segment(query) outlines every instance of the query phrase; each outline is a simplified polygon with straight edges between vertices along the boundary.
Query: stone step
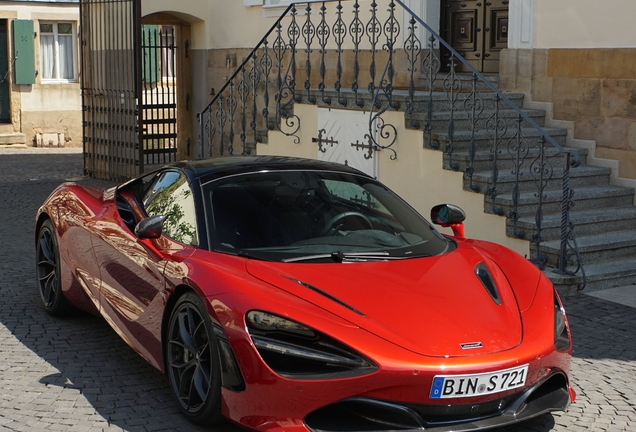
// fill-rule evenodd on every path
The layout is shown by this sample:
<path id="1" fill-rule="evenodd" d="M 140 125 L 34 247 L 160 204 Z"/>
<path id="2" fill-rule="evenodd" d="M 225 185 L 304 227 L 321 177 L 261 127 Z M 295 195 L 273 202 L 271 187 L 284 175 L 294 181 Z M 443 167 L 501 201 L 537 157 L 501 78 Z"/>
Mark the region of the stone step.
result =
<path id="1" fill-rule="evenodd" d="M 594 209 L 630 206 L 633 202 L 635 192 L 633 188 L 609 185 L 611 186 L 582 187 L 574 189 L 573 199 L 574 203 L 573 211 L 590 210 Z M 519 217 L 535 216 L 539 199 L 534 192 L 519 193 L 518 203 L 516 212 Z M 544 193 L 543 202 L 543 214 L 560 214 L 562 210 L 563 190 L 551 190 Z M 499 195 L 495 199 L 496 206 L 503 209 L 505 215 L 509 215 L 514 209 L 514 202 L 511 194 Z M 493 214 L 492 198 L 486 195 L 484 205 L 484 212 Z"/>
<path id="2" fill-rule="evenodd" d="M 454 112 L 452 116 L 453 120 L 453 127 L 454 131 L 467 131 L 472 130 L 473 122 L 477 130 L 489 131 L 487 125 L 494 121 L 495 110 L 484 110 L 482 114 L 474 122 L 472 116 L 468 113 L 464 111 Z M 431 123 L 433 132 L 444 133 L 448 133 L 451 116 L 451 112 L 437 112 L 433 114 Z M 500 122 L 505 122 L 506 127 L 506 131 L 516 131 L 519 117 L 518 111 L 507 109 L 500 109 L 498 116 Z M 524 110 L 525 114 L 539 126 L 543 127 L 545 123 L 545 110 Z M 427 113 L 417 112 L 413 114 L 413 119 L 419 123 L 419 129 L 424 130 L 426 126 L 429 122 Z M 524 120 L 522 122 L 522 128 L 529 128 L 533 127 Z"/>
<path id="3" fill-rule="evenodd" d="M 472 82 L 473 74 L 465 72 L 456 72 L 456 76 L 461 81 L 463 90 L 472 88 Z M 444 86 L 444 82 L 449 76 L 449 72 L 438 72 L 434 78 L 433 87 L 441 90 Z M 500 79 L 499 74 L 486 74 L 482 74 L 495 88 L 499 88 L 499 83 Z M 420 88 L 429 88 L 430 84 L 430 77 L 425 74 L 420 74 L 417 76 Z M 476 80 L 476 88 L 481 91 L 492 92 L 491 88 L 487 86 L 485 82 L 480 79 Z M 449 59 L 440 59 L 441 62 L 447 63 Z"/>
<path id="4" fill-rule="evenodd" d="M 528 173 L 532 164 L 539 158 L 539 149 L 536 147 L 528 149 L 526 154 L 517 155 L 514 150 L 508 149 L 506 145 L 502 145 L 498 152 L 497 165 L 499 172 L 508 172 L 512 173 L 514 168 L 519 164 L 521 173 Z M 475 153 L 472 163 L 473 172 L 489 171 L 493 171 L 494 154 L 491 150 L 484 151 L 482 150 Z M 466 172 L 467 167 L 471 166 L 470 155 L 469 151 L 454 151 L 452 157 L 452 162 L 457 167 L 456 170 Z M 553 147 L 550 146 L 545 149 L 544 158 L 554 166 L 564 166 L 565 162 L 565 154 Z M 451 157 L 446 153 L 444 153 L 444 168 L 451 171 Z M 587 153 L 587 149 L 572 149 L 577 151 L 581 157 L 581 162 L 585 164 Z M 522 159 L 517 163 L 518 157 Z"/>
<path id="5" fill-rule="evenodd" d="M 589 292 L 612 288 L 632 285 L 636 285 L 636 259 L 632 258 L 610 261 L 609 262 L 595 263 L 585 263 L 584 268 L 587 280 L 587 284 L 583 292 Z M 583 278 L 580 272 L 573 276 L 555 273 L 554 268 L 547 267 L 544 271 L 557 289 L 560 295 L 571 295 L 579 293 L 577 289 L 583 285 Z"/>
<path id="6" fill-rule="evenodd" d="M 582 166 L 570 169 L 570 187 L 574 189 L 581 187 L 588 187 L 609 185 L 609 179 L 611 172 L 609 168 L 580 165 Z M 512 193 L 515 186 L 516 176 L 509 172 L 499 172 L 497 179 L 496 189 L 498 194 L 502 194 Z M 551 175 L 544 175 L 544 180 L 545 184 L 544 191 L 551 190 L 562 190 L 563 186 L 563 176 L 564 170 L 561 168 L 553 167 L 551 171 Z M 538 190 L 539 174 L 526 170 L 524 175 L 522 175 L 518 184 L 520 192 L 535 192 Z M 493 176 L 491 171 L 475 172 L 472 179 L 472 184 L 479 187 L 478 191 L 487 192 L 493 185 Z M 464 175 L 464 190 L 470 190 L 470 180 Z"/>
<path id="7" fill-rule="evenodd" d="M 474 136 L 470 131 L 456 131 L 453 135 L 453 140 L 452 144 L 454 152 L 463 151 L 468 152 L 474 140 L 475 151 L 492 151 L 494 137 L 488 131 L 482 130 L 475 132 Z M 537 148 L 541 134 L 539 131 L 533 128 L 525 128 L 521 130 L 522 136 L 527 144 L 531 148 Z M 555 140 L 560 146 L 565 147 L 567 135 L 567 130 L 562 128 L 544 128 L 547 134 Z M 512 145 L 516 144 L 516 129 L 506 132 L 500 139 L 499 147 L 501 151 L 507 152 L 509 143 Z M 444 150 L 450 142 L 448 133 L 435 133 L 431 136 L 433 143 L 436 143 L 439 149 Z M 425 147 L 431 148 L 428 141 L 428 135 L 424 133 Z M 550 144 L 546 143 L 546 148 L 554 147 Z"/>
<path id="8" fill-rule="evenodd" d="M 453 95 L 454 103 L 454 110 L 457 112 L 466 112 L 472 114 L 472 107 L 476 106 L 475 116 L 483 117 L 485 115 L 479 110 L 494 110 L 496 105 L 494 93 L 476 93 L 473 97 L 472 93 L 461 93 Z M 451 112 L 451 94 L 443 92 L 433 92 L 432 94 L 423 92 L 415 92 L 414 97 L 413 106 L 414 112 L 427 113 L 432 105 L 433 112 Z M 505 93 L 505 95 L 516 108 L 523 108 L 524 93 Z M 408 92 L 400 91 L 395 91 L 393 98 L 408 107 L 409 99 Z M 499 103 L 500 110 L 510 109 L 510 106 L 500 98 Z M 408 113 L 405 117 L 409 118 Z"/>
<path id="9" fill-rule="evenodd" d="M 323 108 L 344 109 L 350 109 L 364 111 L 370 111 L 374 105 L 374 110 L 387 105 L 388 99 L 382 91 L 375 96 L 366 89 L 359 90 L 357 94 L 350 89 L 343 89 L 339 92 L 332 88 L 321 91 L 313 88 L 309 91 L 296 89 L 295 95 L 297 102 L 313 104 Z M 413 113 L 427 113 L 432 106 L 433 112 L 451 112 L 450 94 L 439 89 L 432 93 L 416 89 L 413 94 Z M 395 89 L 391 96 L 391 102 L 397 104 L 389 110 L 406 111 L 411 104 L 411 99 L 408 90 Z M 473 100 L 470 92 L 462 92 L 454 95 L 454 110 L 459 111 L 471 111 L 470 104 Z M 475 102 L 485 110 L 493 110 L 495 106 L 494 93 L 486 93 L 480 92 L 475 95 Z M 524 94 L 511 92 L 504 94 L 514 106 L 521 108 L 523 104 Z M 501 110 L 510 109 L 506 102 L 500 100 L 499 105 Z"/>
<path id="10" fill-rule="evenodd" d="M 4 133 L 0 135 L 0 145 L 26 145 L 26 138 L 25 134 L 21 133 Z"/>
<path id="11" fill-rule="evenodd" d="M 577 236 L 576 239 L 579 253 L 583 263 L 599 263 L 631 258 L 636 261 L 636 230 L 621 231 L 605 232 L 601 234 L 586 236 Z M 548 266 L 558 267 L 559 252 L 561 243 L 559 239 L 542 243 L 541 250 L 548 258 Z M 537 252 L 531 249 L 531 254 L 535 255 Z"/>
<path id="12" fill-rule="evenodd" d="M 571 221 L 574 225 L 574 233 L 577 239 L 582 236 L 595 235 L 613 231 L 632 230 L 636 227 L 636 207 L 632 206 L 607 208 L 593 210 L 571 211 L 570 216 Z M 533 237 L 537 233 L 535 216 L 528 216 L 519 218 L 515 229 L 514 221 L 508 217 L 506 221 L 506 234 L 510 237 L 514 237 L 532 241 Z M 542 241 L 560 240 L 561 236 L 561 213 L 543 215 L 541 237 Z"/>

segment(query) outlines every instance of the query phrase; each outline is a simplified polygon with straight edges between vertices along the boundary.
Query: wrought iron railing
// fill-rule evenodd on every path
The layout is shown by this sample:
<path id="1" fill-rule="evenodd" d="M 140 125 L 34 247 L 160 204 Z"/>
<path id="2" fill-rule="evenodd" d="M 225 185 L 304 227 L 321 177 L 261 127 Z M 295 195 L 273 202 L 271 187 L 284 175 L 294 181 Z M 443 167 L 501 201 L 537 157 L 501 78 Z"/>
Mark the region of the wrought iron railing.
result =
<path id="1" fill-rule="evenodd" d="M 449 169 L 464 171 L 468 189 L 486 194 L 492 214 L 506 215 L 498 200 L 503 194 L 501 170 L 512 165 L 509 172 L 513 177 L 511 191 L 505 191 L 512 203 L 507 214 L 514 236 L 530 240 L 533 251 L 533 261 L 542 269 L 548 264 L 547 255 L 542 252 L 545 194 L 559 176 L 562 180 L 560 255 L 557 263 L 550 263 L 561 273 L 571 275 L 581 273 L 585 286 L 585 275 L 570 216 L 574 193 L 570 186 L 570 170 L 581 163 L 579 152 L 562 146 L 531 117 L 460 55 L 416 14 L 399 0 L 357 1 L 330 0 L 321 2 L 291 4 L 274 24 L 198 117 L 200 125 L 200 155 L 249 154 L 256 143 L 262 142 L 268 130 L 277 130 L 299 142 L 300 119 L 294 112 L 294 104 L 301 103 L 369 111 L 369 152 L 388 150 L 394 160 L 398 155 L 392 147 L 397 138 L 397 127 L 384 121 L 383 114 L 390 110 L 403 110 L 408 127 L 422 130 L 426 147 L 443 150 Z M 536 200 L 535 227 L 530 235 L 519 227 L 522 193 L 527 187 L 531 179 Z M 491 158 L 486 179 L 476 179 L 476 156 L 483 140 L 488 143 Z M 469 145 L 462 164 L 456 149 L 460 135 Z M 458 73 L 458 63 L 472 71 L 468 74 Z M 450 56 L 442 58 L 438 46 L 443 46 Z M 421 29 L 425 29 L 428 42 L 424 47 Z M 400 16 L 407 16 L 406 24 L 402 27 Z M 561 170 L 554 166 L 559 160 L 562 164 Z M 465 130 L 458 132 L 458 124 L 462 124 Z M 398 66 L 407 72 L 396 72 Z"/>

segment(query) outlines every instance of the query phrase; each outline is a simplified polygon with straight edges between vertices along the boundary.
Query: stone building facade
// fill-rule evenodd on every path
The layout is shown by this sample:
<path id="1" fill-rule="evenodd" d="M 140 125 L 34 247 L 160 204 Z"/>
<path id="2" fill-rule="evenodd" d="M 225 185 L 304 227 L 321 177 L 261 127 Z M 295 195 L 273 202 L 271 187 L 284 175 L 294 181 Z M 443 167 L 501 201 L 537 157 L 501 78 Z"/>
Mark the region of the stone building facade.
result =
<path id="1" fill-rule="evenodd" d="M 19 2 L 0 0 L 0 67 L 3 77 L 0 87 L 0 98 L 2 102 L 0 113 L 0 144 L 18 144 L 32 146 L 82 146 L 80 79 L 81 75 L 78 45 L 79 11 L 79 0 L 50 1 L 31 0 Z"/>
<path id="2" fill-rule="evenodd" d="M 556 2 L 548 0 L 512 0 L 511 5 L 511 36 L 508 49 L 503 52 L 500 72 L 502 89 L 525 92 L 532 101 L 550 103 L 554 119 L 568 122 L 574 139 L 595 141 L 595 158 L 617 161 L 618 178 L 636 179 L 636 35 L 631 20 L 636 10 L 636 3 L 630 0 L 617 0 L 607 3 L 590 0 L 564 0 Z"/>

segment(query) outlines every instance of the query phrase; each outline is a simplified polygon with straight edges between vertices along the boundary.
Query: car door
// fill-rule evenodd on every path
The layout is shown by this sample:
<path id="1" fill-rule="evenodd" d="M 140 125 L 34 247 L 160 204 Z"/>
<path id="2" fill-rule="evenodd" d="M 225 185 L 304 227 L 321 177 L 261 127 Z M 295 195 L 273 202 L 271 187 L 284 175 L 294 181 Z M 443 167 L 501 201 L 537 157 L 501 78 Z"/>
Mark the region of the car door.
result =
<path id="1" fill-rule="evenodd" d="M 133 204 L 142 206 L 148 216 L 163 214 L 166 218 L 164 225 L 164 235 L 158 239 L 139 239 L 120 216 L 114 203 L 101 215 L 102 225 L 101 234 L 94 242 L 95 253 L 100 264 L 101 281 L 100 296 L 102 313 L 125 340 L 153 364 L 161 358 L 161 322 L 164 300 L 165 281 L 163 275 L 166 264 L 175 250 L 185 250 L 188 244 L 195 243 L 196 234 L 192 194 L 185 176 L 178 171 L 166 170 L 154 176 L 143 190 L 142 202 Z"/>

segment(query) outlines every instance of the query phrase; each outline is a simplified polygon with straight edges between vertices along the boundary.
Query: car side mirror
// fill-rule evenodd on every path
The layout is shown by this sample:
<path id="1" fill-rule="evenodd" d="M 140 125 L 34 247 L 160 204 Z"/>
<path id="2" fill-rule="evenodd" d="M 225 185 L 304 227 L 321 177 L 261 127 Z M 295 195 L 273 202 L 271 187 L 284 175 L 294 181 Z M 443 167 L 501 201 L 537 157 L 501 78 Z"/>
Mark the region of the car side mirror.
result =
<path id="1" fill-rule="evenodd" d="M 137 237 L 141 239 L 156 239 L 160 237 L 162 233 L 163 225 L 165 219 L 165 215 L 155 215 L 147 218 L 138 223 L 135 228 L 134 232 Z"/>
<path id="2" fill-rule="evenodd" d="M 435 205 L 431 210 L 431 221 L 435 224 L 445 227 L 450 227 L 453 231 L 454 236 L 463 239 L 464 237 L 464 228 L 463 223 L 466 218 L 465 212 L 460 208 L 456 206 L 448 204 Z"/>

